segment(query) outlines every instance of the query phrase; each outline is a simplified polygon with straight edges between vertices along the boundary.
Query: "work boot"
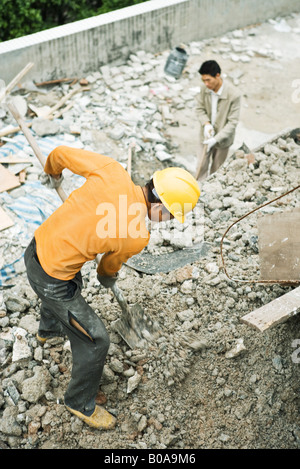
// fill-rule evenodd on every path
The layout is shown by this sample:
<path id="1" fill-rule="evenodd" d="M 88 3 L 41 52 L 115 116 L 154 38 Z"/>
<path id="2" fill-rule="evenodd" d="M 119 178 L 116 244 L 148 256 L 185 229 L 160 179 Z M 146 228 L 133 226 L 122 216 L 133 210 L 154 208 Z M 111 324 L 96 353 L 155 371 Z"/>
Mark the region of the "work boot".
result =
<path id="1" fill-rule="evenodd" d="M 36 337 L 36 338 L 41 345 L 44 345 L 45 343 L 48 339 L 49 338 L 44 338 L 40 336 L 39 335 L 37 332 Z"/>
<path id="2" fill-rule="evenodd" d="M 50 335 L 47 337 L 43 337 L 38 333 L 36 334 L 36 338 L 41 345 L 44 345 L 46 342 L 48 340 L 55 337 L 59 337 L 63 335 L 58 331 L 57 334 Z"/>
<path id="3" fill-rule="evenodd" d="M 82 420 L 91 427 L 99 429 L 104 429 L 106 430 L 114 428 L 116 424 L 116 418 L 111 414 L 101 407 L 96 404 L 95 410 L 91 416 L 87 416 L 80 412 L 70 408 L 70 407 L 66 406 L 67 409 L 72 413 Z"/>

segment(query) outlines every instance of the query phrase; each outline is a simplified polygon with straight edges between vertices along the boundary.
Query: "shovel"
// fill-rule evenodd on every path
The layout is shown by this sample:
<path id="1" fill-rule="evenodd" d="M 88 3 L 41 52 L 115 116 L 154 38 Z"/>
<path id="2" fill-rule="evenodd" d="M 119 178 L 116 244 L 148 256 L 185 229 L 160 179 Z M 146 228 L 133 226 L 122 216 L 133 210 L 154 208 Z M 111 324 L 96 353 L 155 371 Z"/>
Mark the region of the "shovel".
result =
<path id="1" fill-rule="evenodd" d="M 195 176 L 195 179 L 198 180 L 203 164 L 204 163 L 207 151 L 207 145 L 204 145 L 202 155 L 199 156 L 198 161 L 198 165 Z"/>
<path id="2" fill-rule="evenodd" d="M 135 304 L 130 308 L 125 299 L 121 290 L 115 285 L 111 289 L 119 304 L 122 310 L 122 316 L 111 324 L 112 328 L 117 332 L 129 346 L 131 348 L 147 347 L 148 343 L 153 343 L 159 335 L 159 325 L 148 318 L 139 304 Z M 46 160 L 37 143 L 23 119 L 12 101 L 7 100 L 7 107 L 19 125 L 27 140 L 41 164 L 44 169 Z M 66 200 L 67 196 L 61 186 L 55 189 L 63 202 Z M 96 258 L 97 265 L 99 262 L 99 255 Z"/>
<path id="3" fill-rule="evenodd" d="M 131 348 L 146 348 L 149 344 L 154 342 L 160 335 L 158 323 L 152 321 L 144 312 L 141 306 L 137 303 L 130 308 L 124 297 L 122 292 L 116 284 L 111 289 L 122 310 L 122 317 L 111 323 L 111 328 L 118 333 L 129 346 Z"/>

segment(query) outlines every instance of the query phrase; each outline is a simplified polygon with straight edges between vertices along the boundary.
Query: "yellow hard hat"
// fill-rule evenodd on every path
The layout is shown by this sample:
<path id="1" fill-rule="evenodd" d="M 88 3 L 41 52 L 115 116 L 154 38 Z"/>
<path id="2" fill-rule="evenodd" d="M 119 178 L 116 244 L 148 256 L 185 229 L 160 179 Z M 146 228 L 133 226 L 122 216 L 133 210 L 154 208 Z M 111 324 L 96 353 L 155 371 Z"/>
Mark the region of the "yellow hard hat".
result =
<path id="1" fill-rule="evenodd" d="M 167 209 L 176 219 L 182 223 L 184 222 L 186 213 L 190 212 L 195 206 L 200 195 L 199 185 L 193 176 L 187 171 L 178 167 L 171 167 L 155 172 L 153 175 L 153 183 L 156 191 L 161 201 Z"/>

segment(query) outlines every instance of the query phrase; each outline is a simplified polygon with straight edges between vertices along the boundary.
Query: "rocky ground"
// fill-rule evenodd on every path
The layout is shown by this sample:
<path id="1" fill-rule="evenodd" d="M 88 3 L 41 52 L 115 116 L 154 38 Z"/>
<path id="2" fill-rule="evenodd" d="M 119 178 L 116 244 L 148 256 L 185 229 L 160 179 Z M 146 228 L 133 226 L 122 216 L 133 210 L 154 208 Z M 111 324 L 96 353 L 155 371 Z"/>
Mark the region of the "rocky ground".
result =
<path id="1" fill-rule="evenodd" d="M 173 164 L 194 170 L 197 127 L 194 116 L 195 96 L 199 86 L 198 65 L 212 55 L 220 58 L 229 78 L 242 89 L 244 105 L 234 151 L 221 169 L 202 184 L 199 204 L 182 227 L 173 221 L 151 227 L 151 240 L 145 252 L 152 255 L 158 267 L 162 254 L 173 253 L 202 242 L 209 246 L 205 256 L 172 271 L 146 274 L 126 266 L 121 268 L 119 284 L 131 304 L 138 302 L 160 326 L 160 337 L 146 349 L 131 349 L 112 328 L 121 311 L 111 292 L 98 286 L 93 262 L 83 268 L 84 287 L 83 294 L 110 330 L 111 343 L 97 400 L 117 416 L 118 424 L 114 431 L 102 432 L 89 428 L 66 410 L 63 404 L 63 395 L 70 378 L 72 359 L 67 338 L 53 339 L 42 347 L 35 338 L 39 317 L 39 302 L 27 282 L 21 258 L 17 263 L 15 274 L 0 290 L 0 359 L 1 363 L 0 428 L 1 447 L 30 449 L 77 448 L 134 449 L 269 448 L 300 449 L 300 419 L 299 352 L 300 324 L 298 315 L 263 333 L 253 330 L 241 322 L 241 317 L 293 288 L 277 284 L 263 285 L 252 281 L 259 280 L 259 261 L 257 219 L 260 213 L 271 213 L 300 207 L 299 189 L 242 220 L 228 233 L 223 246 L 228 276 L 224 272 L 220 257 L 221 237 L 231 223 L 260 205 L 299 185 L 300 143 L 287 131 L 272 139 L 273 135 L 285 129 L 298 127 L 296 89 L 282 85 L 281 108 L 271 85 L 285 76 L 287 56 L 285 43 L 299 44 L 299 16 L 278 19 L 217 38 L 187 45 L 190 62 L 178 81 L 163 75 L 163 66 L 169 52 L 153 55 L 140 51 L 122 65 L 106 67 L 87 76 L 81 84 L 62 83 L 36 89 L 32 83 L 14 93 L 25 107 L 26 118 L 32 122 L 35 138 L 60 138 L 64 141 L 110 155 L 126 166 L 129 143 L 134 139 L 137 150 L 132 162 L 132 176 L 136 183 L 143 184 L 155 169 Z M 1 268 L 20 257 L 32 232 L 10 211 L 16 225 L 1 232 Z M 30 183 L 38 183 L 40 169 L 28 147 L 24 146 L 22 155 L 32 157 L 25 184 L 0 197 L 2 207 L 21 197 L 37 195 Z M 44 106 L 52 106 L 75 86 L 87 86 L 90 90 L 78 92 L 71 100 L 72 107 L 58 119 L 42 121 L 35 118 Z M 14 123 L 3 104 L 1 131 Z M 64 186 L 68 191 L 79 181 L 66 172 Z M 292 81 L 299 57 L 295 54 L 290 68 Z M 267 135 L 270 141 L 258 147 Z"/>

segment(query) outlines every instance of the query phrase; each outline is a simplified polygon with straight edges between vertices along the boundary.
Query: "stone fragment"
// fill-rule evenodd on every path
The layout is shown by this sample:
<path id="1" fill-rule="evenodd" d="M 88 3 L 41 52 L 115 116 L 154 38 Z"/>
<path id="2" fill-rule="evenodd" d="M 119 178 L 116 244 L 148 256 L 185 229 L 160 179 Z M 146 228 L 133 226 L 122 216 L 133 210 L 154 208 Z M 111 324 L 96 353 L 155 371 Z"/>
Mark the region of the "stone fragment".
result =
<path id="1" fill-rule="evenodd" d="M 234 347 L 225 353 L 225 357 L 229 359 L 234 358 L 240 355 L 246 351 L 246 348 L 243 342 L 243 338 L 239 338 L 241 339 L 237 339 L 236 344 Z"/>
<path id="2" fill-rule="evenodd" d="M 189 280 L 193 278 L 194 276 L 194 272 L 193 274 L 194 268 L 192 265 L 188 265 L 181 268 L 177 269 L 176 274 L 176 280 L 177 282 L 182 283 L 186 280 Z"/>
<path id="3" fill-rule="evenodd" d="M 164 161 L 168 160 L 172 158 L 172 155 L 163 150 L 160 150 L 156 152 L 156 156 L 159 160 L 163 162 Z"/>
<path id="4" fill-rule="evenodd" d="M 3 296 L 3 295 L 0 291 L 0 318 L 5 316 L 7 311 Z"/>
<path id="5" fill-rule="evenodd" d="M 124 129 L 122 127 L 118 126 L 117 128 L 117 126 L 109 132 L 109 137 L 113 139 L 114 140 L 120 140 L 124 135 Z"/>
<path id="6" fill-rule="evenodd" d="M 58 133 L 59 133 L 60 128 L 59 124 L 55 121 L 46 119 L 38 118 L 37 119 L 33 119 L 33 121 L 32 128 L 37 135 L 41 137 L 49 135 L 54 135 Z"/>
<path id="7" fill-rule="evenodd" d="M 174 232 L 174 236 L 172 236 L 170 240 L 172 246 L 181 249 L 187 247 L 189 247 L 193 245 L 193 240 L 192 233 L 190 232 L 184 232 L 176 231 L 178 232 Z"/>
<path id="8" fill-rule="evenodd" d="M 124 368 L 122 362 L 116 358 L 112 358 L 111 360 L 110 367 L 113 371 L 118 373 L 122 373 Z"/>
<path id="9" fill-rule="evenodd" d="M 26 359 L 30 359 L 32 355 L 32 353 L 31 349 L 28 344 L 26 337 L 28 332 L 21 328 L 17 328 L 14 332 L 15 341 L 13 345 L 13 348 L 12 361 L 15 362 Z"/>
<path id="10" fill-rule="evenodd" d="M 102 381 L 106 384 L 107 383 L 111 383 L 115 380 L 115 376 L 113 371 L 112 370 L 108 365 L 104 365 L 102 377 Z"/>
<path id="11" fill-rule="evenodd" d="M 43 397 L 47 391 L 51 380 L 51 376 L 48 370 L 41 367 L 42 366 L 38 366 L 34 368 L 35 373 L 34 376 L 25 380 L 22 384 L 21 389 L 22 387 L 22 398 L 31 403 L 37 403 L 41 397 Z"/>
<path id="12" fill-rule="evenodd" d="M 5 302 L 7 310 L 12 313 L 19 312 L 21 313 L 28 309 L 30 305 L 29 301 L 24 298 L 15 296 L 13 295 L 8 295 L 8 296 Z"/>
<path id="13" fill-rule="evenodd" d="M 127 386 L 127 392 L 128 394 L 134 391 L 138 386 L 141 380 L 141 376 L 138 372 L 134 372 L 136 373 L 131 377 L 128 379 Z"/>
<path id="14" fill-rule="evenodd" d="M 6 393 L 10 398 L 11 399 L 13 404 L 16 405 L 17 405 L 18 401 L 19 401 L 20 397 L 19 393 L 16 387 L 12 381 L 6 386 Z"/>
<path id="15" fill-rule="evenodd" d="M 39 323 L 33 315 L 28 314 L 24 316 L 23 315 L 19 323 L 19 327 L 24 329 L 27 331 L 31 334 L 35 336 L 38 331 L 39 325 Z"/>
<path id="16" fill-rule="evenodd" d="M 182 322 L 187 321 L 191 321 L 193 320 L 195 316 L 194 312 L 190 309 L 180 312 L 177 313 L 177 316 Z"/>
<path id="17" fill-rule="evenodd" d="M 128 377 L 128 378 L 133 376 L 135 372 L 134 368 L 132 367 L 128 368 L 128 369 L 123 371 L 123 375 L 126 377 Z"/>
<path id="18" fill-rule="evenodd" d="M 219 268 L 217 264 L 212 262 L 205 264 L 205 270 L 210 274 L 218 274 L 219 272 Z"/>
<path id="19" fill-rule="evenodd" d="M 143 432 L 147 426 L 147 417 L 144 415 L 143 414 L 138 423 L 138 430 L 139 432 Z"/>
<path id="20" fill-rule="evenodd" d="M 196 339 L 192 341 L 187 345 L 193 350 L 196 351 L 205 350 L 207 347 L 208 349 L 208 342 L 204 339 Z"/>
<path id="21" fill-rule="evenodd" d="M 4 411 L 2 417 L 0 421 L 0 432 L 1 432 L 6 435 L 19 436 L 21 436 L 22 432 L 22 430 L 20 426 L 17 422 L 18 408 L 14 406 L 8 406 Z"/>

